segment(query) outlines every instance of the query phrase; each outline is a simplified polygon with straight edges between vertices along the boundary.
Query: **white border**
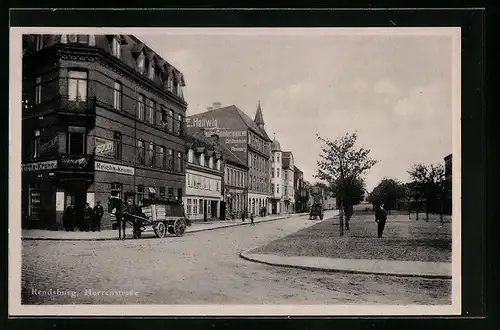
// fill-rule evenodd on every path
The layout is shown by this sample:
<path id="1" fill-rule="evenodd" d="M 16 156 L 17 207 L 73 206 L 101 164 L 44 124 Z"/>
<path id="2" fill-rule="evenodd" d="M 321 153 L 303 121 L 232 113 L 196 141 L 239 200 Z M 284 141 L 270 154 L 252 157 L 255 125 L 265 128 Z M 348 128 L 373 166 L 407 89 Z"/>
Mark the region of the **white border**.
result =
<path id="1" fill-rule="evenodd" d="M 360 316 L 383 315 L 399 316 L 406 315 L 460 315 L 461 311 L 461 167 L 460 131 L 461 97 L 460 87 L 461 69 L 461 32 L 459 27 L 433 28 L 256 28 L 85 28 L 16 27 L 10 29 L 10 76 L 9 149 L 10 153 L 9 168 L 9 315 L 14 316 L 31 315 L 36 316 L 61 315 L 91 316 L 95 315 L 152 316 L 239 316 L 243 315 L 270 316 L 282 315 L 289 316 L 311 315 L 316 316 L 355 315 Z M 397 305 L 221 305 L 50 305 L 39 306 L 21 305 L 21 220 L 21 138 L 21 86 L 22 34 L 39 34 L 66 33 L 123 34 L 150 35 L 154 34 L 169 35 L 283 35 L 294 36 L 298 35 L 331 34 L 353 37 L 354 36 L 449 36 L 453 41 L 452 63 L 453 69 L 452 95 L 453 175 L 452 269 L 452 304 L 443 306 Z"/>

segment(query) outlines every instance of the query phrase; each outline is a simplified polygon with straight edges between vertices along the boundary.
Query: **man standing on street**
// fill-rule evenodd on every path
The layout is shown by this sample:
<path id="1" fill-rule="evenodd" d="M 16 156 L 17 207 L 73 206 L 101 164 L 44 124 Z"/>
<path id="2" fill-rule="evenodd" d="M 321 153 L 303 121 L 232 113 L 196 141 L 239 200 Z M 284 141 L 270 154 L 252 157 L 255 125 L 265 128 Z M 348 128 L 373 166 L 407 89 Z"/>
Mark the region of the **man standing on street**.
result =
<path id="1" fill-rule="evenodd" d="M 93 214 L 93 210 L 90 206 L 89 203 L 86 203 L 86 206 L 84 212 L 84 218 L 83 223 L 81 229 L 81 231 L 85 231 L 87 232 L 89 231 L 89 227 L 92 221 Z"/>
<path id="2" fill-rule="evenodd" d="M 378 226 L 378 238 L 382 238 L 382 236 L 384 229 L 387 217 L 387 213 L 383 206 L 385 205 L 381 204 L 380 205 L 376 207 L 375 214 L 375 222 L 377 222 Z"/>
<path id="3" fill-rule="evenodd" d="M 91 230 L 94 231 L 96 230 L 100 232 L 101 230 L 101 222 L 104 212 L 104 210 L 100 202 L 101 201 L 97 201 L 95 206 L 93 210 L 93 219 L 92 226 Z"/>
<path id="4" fill-rule="evenodd" d="M 72 202 L 70 204 L 66 209 L 63 216 L 63 226 L 66 232 L 67 231 L 74 231 L 74 225 L 76 213 Z"/>

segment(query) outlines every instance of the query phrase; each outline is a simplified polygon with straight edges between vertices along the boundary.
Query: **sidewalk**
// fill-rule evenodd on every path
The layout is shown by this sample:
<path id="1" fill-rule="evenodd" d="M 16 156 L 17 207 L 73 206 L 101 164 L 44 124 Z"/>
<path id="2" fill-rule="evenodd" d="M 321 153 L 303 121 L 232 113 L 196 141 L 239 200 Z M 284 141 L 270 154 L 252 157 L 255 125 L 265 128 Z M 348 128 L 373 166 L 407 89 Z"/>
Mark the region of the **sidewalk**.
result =
<path id="1" fill-rule="evenodd" d="M 23 229 L 21 234 L 23 240 L 57 240 L 76 241 L 81 240 L 85 241 L 116 240 L 118 237 L 118 230 L 104 230 L 100 232 L 84 232 L 76 231 L 72 232 L 29 229 Z M 244 223 L 241 219 L 201 222 L 192 222 L 192 225 L 186 228 L 186 233 L 192 233 L 201 231 L 205 231 L 236 226 L 246 225 L 250 225 L 250 219 L 246 218 Z M 283 219 L 290 217 L 306 216 L 306 213 L 299 213 L 301 214 L 279 215 L 271 215 L 264 217 L 255 217 L 254 222 L 256 223 L 272 221 Z M 156 237 L 151 226 L 148 226 L 142 234 L 142 238 L 151 238 Z M 126 233 L 127 239 L 132 239 L 132 227 L 127 224 Z"/>
<path id="2" fill-rule="evenodd" d="M 251 261 L 276 266 L 297 268 L 311 270 L 339 272 L 386 275 L 410 277 L 418 277 L 444 279 L 451 279 L 452 269 L 452 264 L 443 262 L 428 262 L 408 261 L 386 260 L 350 259 L 339 259 L 320 257 L 310 257 L 298 256 L 288 257 L 269 254 L 256 254 L 248 253 L 252 249 L 240 253 L 241 258 Z"/>

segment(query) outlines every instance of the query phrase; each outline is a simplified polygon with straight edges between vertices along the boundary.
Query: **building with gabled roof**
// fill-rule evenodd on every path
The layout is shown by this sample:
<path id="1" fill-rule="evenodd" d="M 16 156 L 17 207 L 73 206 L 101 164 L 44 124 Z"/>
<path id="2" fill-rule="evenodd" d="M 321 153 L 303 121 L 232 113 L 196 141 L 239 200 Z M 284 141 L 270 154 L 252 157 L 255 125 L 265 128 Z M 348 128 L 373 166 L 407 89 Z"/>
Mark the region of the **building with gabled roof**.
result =
<path id="1" fill-rule="evenodd" d="M 263 212 L 268 213 L 270 202 L 271 191 L 270 186 L 270 174 L 271 140 L 265 130 L 265 126 L 260 101 L 257 107 L 255 119 L 252 119 L 235 105 L 221 107 L 220 103 L 216 102 L 205 112 L 192 115 L 186 118 L 186 127 L 189 132 L 196 131 L 203 131 L 206 136 L 210 136 L 214 134 L 218 135 L 220 143 L 225 145 L 232 153 L 248 166 L 248 191 L 247 202 L 248 212 L 255 215 L 259 215 Z"/>

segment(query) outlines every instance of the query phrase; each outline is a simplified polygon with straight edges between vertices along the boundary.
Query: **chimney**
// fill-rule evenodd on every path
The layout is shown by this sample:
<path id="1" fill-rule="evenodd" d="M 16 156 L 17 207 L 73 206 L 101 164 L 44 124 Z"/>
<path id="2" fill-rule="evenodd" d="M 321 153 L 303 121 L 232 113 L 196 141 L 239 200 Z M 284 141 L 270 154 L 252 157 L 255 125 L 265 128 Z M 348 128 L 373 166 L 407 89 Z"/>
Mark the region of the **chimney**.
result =
<path id="1" fill-rule="evenodd" d="M 212 107 L 213 109 L 217 109 L 221 108 L 221 102 L 213 102 Z"/>

